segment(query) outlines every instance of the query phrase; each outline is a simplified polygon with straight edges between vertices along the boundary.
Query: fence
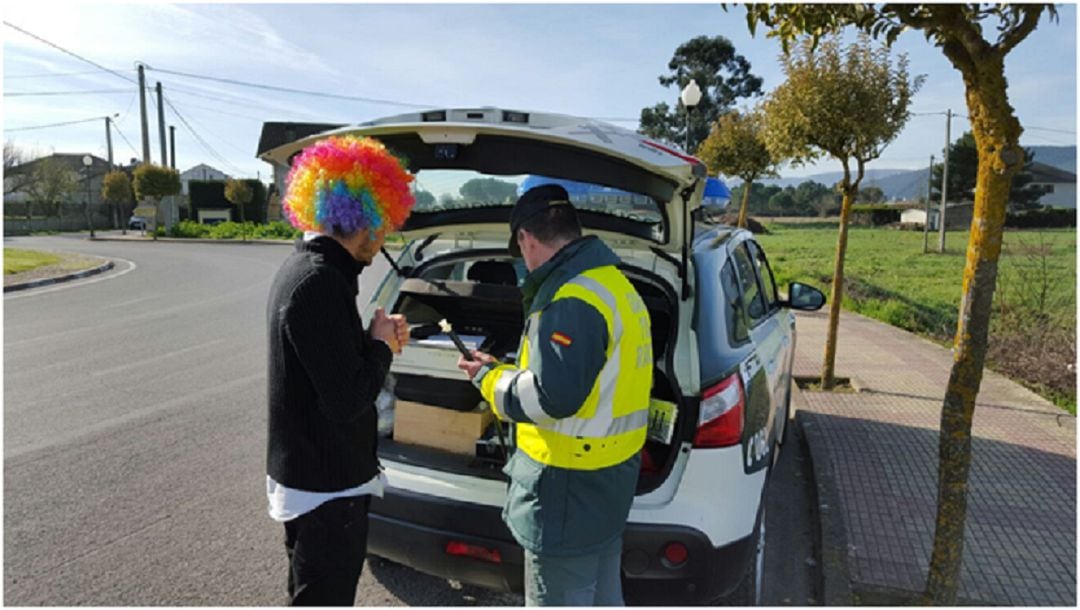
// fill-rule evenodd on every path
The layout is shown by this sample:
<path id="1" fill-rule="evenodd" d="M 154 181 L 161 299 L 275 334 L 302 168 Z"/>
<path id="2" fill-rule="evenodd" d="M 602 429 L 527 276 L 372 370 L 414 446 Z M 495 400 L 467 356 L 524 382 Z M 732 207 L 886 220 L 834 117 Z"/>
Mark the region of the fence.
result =
<path id="1" fill-rule="evenodd" d="M 59 204 L 4 203 L 4 236 L 28 235 L 33 232 L 46 231 L 84 231 L 89 229 L 86 206 L 82 204 Z M 120 206 L 116 208 L 109 204 L 94 204 L 89 206 L 93 219 L 93 229 L 117 229 L 126 224 L 130 215 L 131 206 Z"/>

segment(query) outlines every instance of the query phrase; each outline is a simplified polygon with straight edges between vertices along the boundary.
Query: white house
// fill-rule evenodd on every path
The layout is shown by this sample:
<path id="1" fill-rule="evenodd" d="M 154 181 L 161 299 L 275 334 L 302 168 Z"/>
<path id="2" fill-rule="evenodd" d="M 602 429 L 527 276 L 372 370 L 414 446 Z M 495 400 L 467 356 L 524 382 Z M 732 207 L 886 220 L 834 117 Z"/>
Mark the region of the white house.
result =
<path id="1" fill-rule="evenodd" d="M 1048 192 L 1040 198 L 1040 203 L 1057 208 L 1064 208 L 1077 209 L 1076 174 L 1035 161 L 1031 166 L 1030 172 L 1034 178 L 1030 185 L 1044 187 Z"/>
<path id="2" fill-rule="evenodd" d="M 946 229 L 961 230 L 968 228 L 972 220 L 973 208 L 973 202 L 951 202 L 946 204 Z M 901 223 L 905 225 L 912 225 L 920 227 L 926 224 L 927 216 L 925 208 L 911 208 L 903 210 L 901 214 Z M 929 213 L 930 230 L 935 231 L 939 228 L 940 205 L 936 202 L 931 205 Z"/>
<path id="3" fill-rule="evenodd" d="M 208 165 L 201 163 L 181 173 L 180 178 L 182 186 L 182 194 L 189 195 L 189 182 L 194 180 L 203 181 L 223 181 L 228 180 L 230 176 L 219 170 Z"/>

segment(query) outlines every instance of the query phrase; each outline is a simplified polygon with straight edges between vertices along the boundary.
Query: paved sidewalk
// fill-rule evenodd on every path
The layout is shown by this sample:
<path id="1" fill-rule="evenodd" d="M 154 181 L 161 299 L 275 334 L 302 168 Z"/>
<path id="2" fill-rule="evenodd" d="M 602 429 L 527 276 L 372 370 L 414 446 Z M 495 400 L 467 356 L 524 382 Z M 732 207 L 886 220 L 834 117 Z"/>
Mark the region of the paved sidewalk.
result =
<path id="1" fill-rule="evenodd" d="M 940 411 L 952 361 L 950 350 L 899 329 L 847 312 L 841 318 L 836 368 L 837 376 L 851 376 L 862 391 L 850 394 L 801 391 L 793 400 L 811 448 L 822 518 L 826 603 L 845 603 L 831 592 L 852 590 L 856 598 L 846 603 L 874 603 L 890 592 L 921 592 L 924 587 L 932 545 L 936 505 L 937 447 Z M 1001 375 L 986 370 L 977 402 L 960 599 L 982 605 L 1076 605 L 1076 418 Z M 799 314 L 795 375 L 819 376 L 824 347 L 827 313 Z"/>

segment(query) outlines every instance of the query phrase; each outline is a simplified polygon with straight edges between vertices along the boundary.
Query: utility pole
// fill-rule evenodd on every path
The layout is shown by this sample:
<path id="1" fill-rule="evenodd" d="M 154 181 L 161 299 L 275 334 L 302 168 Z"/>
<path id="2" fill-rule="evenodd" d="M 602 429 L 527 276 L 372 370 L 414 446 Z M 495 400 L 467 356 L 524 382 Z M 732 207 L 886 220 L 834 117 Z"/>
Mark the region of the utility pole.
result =
<path id="1" fill-rule="evenodd" d="M 944 161 L 941 192 L 941 198 L 939 218 L 939 253 L 945 253 L 946 229 L 946 209 L 949 163 L 949 152 L 951 144 L 951 109 L 947 109 L 946 138 L 944 154 Z"/>
<path id="2" fill-rule="evenodd" d="M 170 134 L 170 166 L 172 169 L 176 169 L 175 152 L 175 128 L 174 124 L 169 126 Z"/>
<path id="3" fill-rule="evenodd" d="M 113 148 L 112 146 L 111 129 L 111 117 L 107 116 L 105 118 L 107 145 L 108 168 L 111 172 L 114 166 Z"/>
<path id="4" fill-rule="evenodd" d="M 930 218 L 932 183 L 932 171 L 934 164 L 934 155 L 931 155 L 928 176 L 927 192 L 925 206 L 924 240 L 923 254 L 928 253 L 928 238 Z"/>
<path id="5" fill-rule="evenodd" d="M 140 99 L 142 148 L 143 163 L 151 163 L 148 127 L 148 122 L 145 93 L 146 89 L 144 66 L 140 64 L 138 68 L 139 93 Z"/>
<path id="6" fill-rule="evenodd" d="M 158 112 L 159 137 L 161 153 L 161 163 L 162 167 L 167 167 L 168 161 L 166 146 L 167 146 L 164 117 L 164 102 L 162 92 L 162 83 L 156 82 L 156 89 Z"/>

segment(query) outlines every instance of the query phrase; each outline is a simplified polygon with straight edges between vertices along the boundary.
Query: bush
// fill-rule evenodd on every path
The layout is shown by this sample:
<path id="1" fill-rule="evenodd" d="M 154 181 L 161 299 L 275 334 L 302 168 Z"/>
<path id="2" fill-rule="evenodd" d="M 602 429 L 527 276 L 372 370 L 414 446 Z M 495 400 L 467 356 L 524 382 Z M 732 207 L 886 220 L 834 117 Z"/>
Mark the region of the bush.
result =
<path id="1" fill-rule="evenodd" d="M 302 231 L 292 227 L 288 222 L 278 220 L 267 224 L 255 226 L 251 234 L 254 239 L 296 239 L 302 236 Z"/>
<path id="2" fill-rule="evenodd" d="M 759 222 L 748 215 L 746 219 L 746 226 L 745 228 L 755 235 L 760 234 L 769 234 L 769 231 Z M 719 220 L 720 223 L 734 227 L 736 227 L 738 222 L 738 214 L 724 214 Z"/>
<path id="3" fill-rule="evenodd" d="M 894 206 L 877 204 L 867 205 L 859 204 L 861 205 L 853 205 L 851 211 L 851 224 L 865 226 L 882 226 L 899 222 L 902 211 Z"/>
<path id="4" fill-rule="evenodd" d="M 181 220 L 170 229 L 167 233 L 167 237 L 182 238 L 207 238 L 210 232 L 210 226 L 187 220 Z"/>
<path id="5" fill-rule="evenodd" d="M 240 239 L 243 237 L 251 236 L 253 232 L 254 223 L 241 223 L 228 221 L 209 226 L 210 228 L 208 236 L 213 239 Z"/>
<path id="6" fill-rule="evenodd" d="M 1009 228 L 1059 228 L 1076 227 L 1076 209 L 1069 209 L 1051 208 L 1047 208 L 1007 214 L 1005 226 Z"/>

